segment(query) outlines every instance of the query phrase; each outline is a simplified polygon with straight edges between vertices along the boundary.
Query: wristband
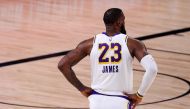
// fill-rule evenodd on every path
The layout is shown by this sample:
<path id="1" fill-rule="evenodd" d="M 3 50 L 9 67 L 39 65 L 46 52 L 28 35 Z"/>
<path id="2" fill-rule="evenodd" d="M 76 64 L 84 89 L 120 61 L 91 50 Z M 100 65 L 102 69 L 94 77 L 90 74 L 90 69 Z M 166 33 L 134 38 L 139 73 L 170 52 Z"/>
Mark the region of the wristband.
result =
<path id="1" fill-rule="evenodd" d="M 138 92 L 136 93 L 137 97 L 142 98 L 143 98 L 142 94 L 141 96 Z"/>
<path id="2" fill-rule="evenodd" d="M 86 88 L 87 87 L 82 87 L 78 89 L 80 92 L 84 91 Z"/>

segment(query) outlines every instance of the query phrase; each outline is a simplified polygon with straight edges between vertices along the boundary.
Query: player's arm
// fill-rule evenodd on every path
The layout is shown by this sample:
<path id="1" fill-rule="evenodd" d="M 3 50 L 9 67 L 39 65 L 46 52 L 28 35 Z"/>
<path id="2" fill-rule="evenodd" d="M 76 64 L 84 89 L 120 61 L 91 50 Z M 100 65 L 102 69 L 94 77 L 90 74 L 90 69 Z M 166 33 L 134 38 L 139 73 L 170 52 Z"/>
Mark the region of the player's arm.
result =
<path id="1" fill-rule="evenodd" d="M 137 92 L 137 95 L 142 96 L 144 96 L 149 88 L 153 82 L 157 74 L 157 65 L 154 59 L 151 54 L 148 54 L 147 50 L 144 44 L 141 42 L 137 40 L 134 40 L 135 45 L 134 48 L 135 46 L 133 53 L 134 51 L 134 55 L 138 60 L 142 66 L 145 70 L 145 71 L 140 87 Z"/>
<path id="2" fill-rule="evenodd" d="M 157 74 L 157 67 L 156 63 L 153 58 L 150 54 L 148 54 L 147 50 L 144 44 L 141 42 L 135 39 L 130 39 L 129 37 L 128 45 L 130 49 L 131 55 L 137 58 L 137 60 L 138 60 L 145 70 L 145 72 L 140 86 L 136 94 L 133 94 L 134 105 L 133 109 L 140 101 L 141 103 L 142 98 L 145 94 L 153 82 Z"/>
<path id="3" fill-rule="evenodd" d="M 72 67 L 75 65 L 81 60 L 89 54 L 91 47 L 92 43 L 91 45 L 92 39 L 88 39 L 90 40 L 86 40 L 80 43 L 75 49 L 71 51 L 66 55 L 62 58 L 58 64 L 58 68 L 69 82 L 76 88 L 85 96 L 88 97 L 90 94 L 91 90 L 92 89 L 88 87 L 83 84 L 82 83 L 76 76 L 74 71 L 73 71 Z"/>

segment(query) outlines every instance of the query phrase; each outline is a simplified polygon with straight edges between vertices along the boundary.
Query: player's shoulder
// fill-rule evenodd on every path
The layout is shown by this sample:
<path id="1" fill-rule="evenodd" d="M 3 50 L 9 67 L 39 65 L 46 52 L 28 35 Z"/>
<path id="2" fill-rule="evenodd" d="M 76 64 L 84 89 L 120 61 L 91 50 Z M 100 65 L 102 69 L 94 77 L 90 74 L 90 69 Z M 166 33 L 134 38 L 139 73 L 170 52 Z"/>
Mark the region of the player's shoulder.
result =
<path id="1" fill-rule="evenodd" d="M 135 52 L 140 51 L 146 51 L 146 47 L 143 42 L 142 42 L 139 40 L 129 37 L 128 36 L 127 45 L 132 56 L 134 56 Z"/>
<path id="2" fill-rule="evenodd" d="M 94 39 L 102 38 L 102 37 L 106 36 L 105 33 L 106 32 L 101 32 L 103 33 L 99 33 L 94 36 Z"/>
<path id="3" fill-rule="evenodd" d="M 87 39 L 86 39 L 82 41 L 78 44 L 78 47 L 84 47 L 89 46 L 93 44 L 94 37 L 91 38 Z"/>
<path id="4" fill-rule="evenodd" d="M 87 53 L 88 54 L 89 54 L 91 49 L 93 45 L 93 43 L 94 37 L 87 39 L 80 42 L 76 48 L 77 49 Z"/>
<path id="5" fill-rule="evenodd" d="M 132 48 L 136 48 L 137 46 L 137 48 L 142 47 L 144 47 L 144 43 L 137 39 L 136 39 L 129 37 L 128 38 L 128 42 L 127 40 L 128 45 L 132 47 Z"/>

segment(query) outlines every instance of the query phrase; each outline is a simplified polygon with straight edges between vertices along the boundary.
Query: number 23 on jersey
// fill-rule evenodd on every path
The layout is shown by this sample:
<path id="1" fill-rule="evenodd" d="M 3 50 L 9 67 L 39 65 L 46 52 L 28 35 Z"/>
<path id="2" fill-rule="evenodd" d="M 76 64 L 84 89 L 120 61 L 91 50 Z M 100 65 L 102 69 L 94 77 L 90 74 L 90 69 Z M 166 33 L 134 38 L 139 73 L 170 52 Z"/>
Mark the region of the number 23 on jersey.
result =
<path id="1" fill-rule="evenodd" d="M 98 47 L 100 48 L 98 49 L 102 51 L 99 57 L 99 63 L 102 64 L 119 63 L 120 62 L 122 57 L 121 52 L 121 45 L 118 43 L 112 43 L 109 45 L 106 43 L 100 43 Z M 105 55 L 107 54 L 109 50 L 114 51 L 114 52 L 113 56 L 108 57 L 108 56 Z"/>

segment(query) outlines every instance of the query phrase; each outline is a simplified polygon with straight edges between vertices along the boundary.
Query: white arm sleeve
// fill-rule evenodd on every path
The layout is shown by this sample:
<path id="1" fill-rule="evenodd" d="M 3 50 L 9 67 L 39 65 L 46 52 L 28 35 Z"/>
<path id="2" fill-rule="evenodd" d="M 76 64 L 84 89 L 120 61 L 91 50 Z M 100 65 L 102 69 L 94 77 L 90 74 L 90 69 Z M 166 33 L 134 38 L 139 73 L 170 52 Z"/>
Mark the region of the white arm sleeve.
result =
<path id="1" fill-rule="evenodd" d="M 146 71 L 144 75 L 139 89 L 138 88 L 138 93 L 143 96 L 144 96 L 147 91 L 153 82 L 156 76 L 158 71 L 156 62 L 154 60 L 152 56 L 151 55 L 147 55 L 145 56 L 141 59 L 140 63 Z"/>

